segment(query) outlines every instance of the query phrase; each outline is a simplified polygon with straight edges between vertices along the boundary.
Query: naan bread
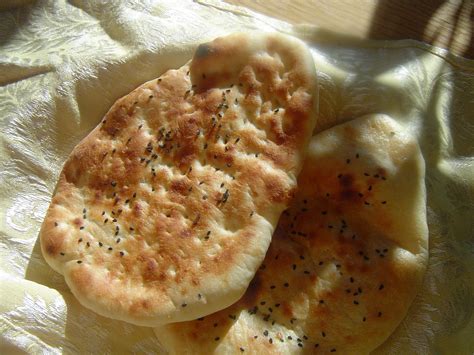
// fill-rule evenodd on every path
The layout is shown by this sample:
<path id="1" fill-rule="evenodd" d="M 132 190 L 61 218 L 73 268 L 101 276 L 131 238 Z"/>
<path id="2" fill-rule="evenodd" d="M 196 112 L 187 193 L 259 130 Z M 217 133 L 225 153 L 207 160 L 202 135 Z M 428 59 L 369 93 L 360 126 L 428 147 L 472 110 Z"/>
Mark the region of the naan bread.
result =
<path id="1" fill-rule="evenodd" d="M 427 231 L 425 205 L 424 162 L 417 144 L 399 125 L 386 116 L 372 116 L 358 119 L 323 132 L 315 136 L 311 142 L 307 159 L 298 180 L 298 192 L 291 206 L 282 216 L 265 259 L 245 295 L 239 302 L 224 310 L 194 321 L 165 325 L 154 330 L 160 341 L 172 354 L 229 354 L 245 352 L 255 354 L 324 353 L 361 354 L 368 353 L 382 343 L 393 331 L 404 317 L 420 285 L 427 262 Z"/>
<path id="2" fill-rule="evenodd" d="M 316 75 L 312 58 L 306 46 L 299 40 L 279 34 L 250 33 L 230 35 L 199 46 L 191 62 L 178 70 L 170 70 L 158 79 L 146 83 L 116 102 L 99 125 L 73 150 L 64 167 L 40 233 L 43 255 L 52 268 L 63 274 L 72 292 L 83 305 L 102 315 L 140 325 L 154 326 L 168 322 L 195 319 L 229 306 L 242 296 L 263 260 L 281 212 L 288 207 L 315 123 Z"/>

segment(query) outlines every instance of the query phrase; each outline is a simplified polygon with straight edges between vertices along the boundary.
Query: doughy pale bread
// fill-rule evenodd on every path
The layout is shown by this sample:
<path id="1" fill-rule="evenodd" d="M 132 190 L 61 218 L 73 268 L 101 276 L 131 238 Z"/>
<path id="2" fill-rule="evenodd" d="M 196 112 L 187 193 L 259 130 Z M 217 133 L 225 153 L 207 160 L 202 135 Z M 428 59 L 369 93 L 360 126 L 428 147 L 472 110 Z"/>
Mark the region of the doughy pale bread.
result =
<path id="1" fill-rule="evenodd" d="M 299 177 L 296 197 L 290 208 L 283 213 L 266 257 L 245 295 L 238 303 L 219 312 L 194 321 L 166 325 L 154 329 L 161 343 L 173 354 L 231 354 L 244 352 L 255 354 L 324 353 L 361 354 L 368 353 L 379 345 L 389 336 L 404 317 L 420 285 L 427 262 L 427 234 L 424 180 L 424 162 L 417 144 L 399 125 L 386 116 L 373 116 L 358 119 L 330 129 L 313 137 L 305 164 Z"/>
<path id="2" fill-rule="evenodd" d="M 146 83 L 116 102 L 99 125 L 73 151 L 65 164 L 40 233 L 43 255 L 52 268 L 63 274 L 72 292 L 83 305 L 102 315 L 140 325 L 154 326 L 169 322 L 195 319 L 229 306 L 242 296 L 263 260 L 281 212 L 288 207 L 315 123 L 316 75 L 311 55 L 303 43 L 291 37 L 277 34 L 250 33 L 230 35 L 199 46 L 191 62 L 178 70 L 170 70 L 158 79 Z"/>

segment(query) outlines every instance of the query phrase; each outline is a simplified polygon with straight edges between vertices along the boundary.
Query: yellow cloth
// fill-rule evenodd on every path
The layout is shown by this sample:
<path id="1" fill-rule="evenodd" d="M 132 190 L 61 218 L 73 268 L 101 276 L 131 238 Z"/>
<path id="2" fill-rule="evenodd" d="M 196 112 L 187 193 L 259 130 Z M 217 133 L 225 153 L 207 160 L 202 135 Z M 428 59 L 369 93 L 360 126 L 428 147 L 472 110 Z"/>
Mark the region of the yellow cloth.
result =
<path id="1" fill-rule="evenodd" d="M 321 79 L 320 129 L 369 113 L 386 113 L 411 129 L 419 139 L 427 165 L 428 217 L 430 232 L 430 263 L 423 288 L 405 320 L 392 336 L 376 353 L 391 354 L 472 354 L 474 350 L 474 89 L 474 62 L 453 56 L 446 52 L 414 41 L 363 41 L 346 38 L 311 27 L 297 27 L 213 0 L 199 1 L 91 1 L 88 6 L 81 1 L 46 1 L 8 0 L 0 17 L 0 353 L 158 353 L 160 349 L 151 329 L 131 325 L 99 316 L 81 306 L 70 293 L 61 275 L 55 273 L 44 261 L 37 240 L 39 229 L 63 162 L 76 143 L 91 131 L 114 101 L 143 82 L 156 77 L 168 68 L 176 68 L 189 60 L 197 43 L 234 31 L 250 29 L 277 30 L 298 36 L 310 44 Z"/>

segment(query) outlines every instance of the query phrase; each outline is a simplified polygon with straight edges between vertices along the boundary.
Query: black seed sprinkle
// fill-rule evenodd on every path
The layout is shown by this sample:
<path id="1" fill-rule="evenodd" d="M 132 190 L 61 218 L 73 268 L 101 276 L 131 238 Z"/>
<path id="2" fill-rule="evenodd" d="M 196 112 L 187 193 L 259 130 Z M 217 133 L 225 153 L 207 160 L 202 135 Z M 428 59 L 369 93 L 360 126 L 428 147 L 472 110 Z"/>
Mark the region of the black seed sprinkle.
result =
<path id="1" fill-rule="evenodd" d="M 322 211 L 321 214 L 323 215 L 325 215 L 329 212 L 325 211 Z"/>
<path id="2" fill-rule="evenodd" d="M 103 244 L 102 242 L 98 242 L 100 248 L 101 246 L 102 248 Z"/>
<path id="3" fill-rule="evenodd" d="M 60 252 L 60 255 L 64 256 L 66 254 L 64 252 Z"/>
<path id="4" fill-rule="evenodd" d="M 382 312 L 378 312 L 378 317 L 381 317 L 382 316 Z"/>
<path id="5" fill-rule="evenodd" d="M 271 337 L 269 340 L 270 345 L 271 344 L 273 343 L 273 339 Z"/>
<path id="6" fill-rule="evenodd" d="M 56 222 L 54 224 L 56 228 L 58 225 L 58 223 Z"/>
<path id="7" fill-rule="evenodd" d="M 187 306 L 187 305 L 188 304 L 184 303 L 181 305 L 183 308 Z"/>
<path id="8" fill-rule="evenodd" d="M 90 247 L 90 243 L 88 242 L 86 242 L 86 246 L 89 247 Z"/>
<path id="9" fill-rule="evenodd" d="M 354 278 L 352 277 L 350 277 L 350 282 L 353 283 L 354 282 Z"/>
<path id="10" fill-rule="evenodd" d="M 320 304 L 324 304 L 324 300 L 320 300 L 319 302 Z"/>
<path id="11" fill-rule="evenodd" d="M 274 110 L 274 113 L 278 113 L 279 112 L 279 108 L 278 108 Z"/>
<path id="12" fill-rule="evenodd" d="M 273 285 L 272 286 L 271 284 L 270 289 L 275 289 L 277 287 Z"/>
<path id="13" fill-rule="evenodd" d="M 380 284 L 379 289 L 380 290 L 382 290 L 384 288 L 384 284 Z"/>
<path id="14" fill-rule="evenodd" d="M 218 323 L 214 323 L 213 326 L 213 327 L 217 327 L 218 325 Z"/>
<path id="15" fill-rule="evenodd" d="M 369 185 L 368 190 L 369 191 L 373 190 L 372 189 L 372 185 Z"/>
<path id="16" fill-rule="evenodd" d="M 114 188 L 117 184 L 115 181 L 112 181 L 111 184 Z"/>
<path id="17" fill-rule="evenodd" d="M 316 348 L 320 347 L 319 346 L 319 343 L 317 343 L 313 346 Z"/>
<path id="18" fill-rule="evenodd" d="M 82 262 L 83 261 L 79 260 L 78 259 L 77 264 L 81 264 Z"/>
<path id="19" fill-rule="evenodd" d="M 310 274 L 310 271 L 306 270 L 305 269 L 304 274 Z"/>
<path id="20" fill-rule="evenodd" d="M 366 321 L 366 317 L 363 317 L 362 321 L 365 322 Z"/>
<path id="21" fill-rule="evenodd" d="M 349 164 L 351 161 L 351 159 L 346 159 L 346 163 Z"/>
<path id="22" fill-rule="evenodd" d="M 293 270 L 295 270 L 297 266 L 295 265 L 297 264 L 293 264 L 292 267 Z"/>
<path id="23" fill-rule="evenodd" d="M 352 302 L 356 305 L 359 305 L 359 302 L 355 300 Z"/>
<path id="24" fill-rule="evenodd" d="M 221 338 L 219 337 L 217 337 L 213 340 L 217 341 Z"/>
<path id="25" fill-rule="evenodd" d="M 388 202 L 386 201 L 382 201 L 381 204 L 386 204 Z"/>
<path id="26" fill-rule="evenodd" d="M 321 333 L 322 337 L 326 337 L 326 333 L 324 331 Z"/>
<path id="27" fill-rule="evenodd" d="M 81 237 L 78 241 L 78 243 L 81 243 L 83 240 Z"/>
<path id="28" fill-rule="evenodd" d="M 114 249 L 111 247 L 109 247 L 108 250 L 111 251 Z"/>
<path id="29" fill-rule="evenodd" d="M 284 283 L 284 287 L 289 287 L 289 283 Z"/>
<path id="30" fill-rule="evenodd" d="M 265 330 L 263 333 L 264 336 L 268 336 L 269 332 L 268 334 L 268 330 Z"/>
<path id="31" fill-rule="evenodd" d="M 336 349 L 334 348 L 329 351 L 331 352 L 336 352 Z"/>
<path id="32" fill-rule="evenodd" d="M 84 226 L 82 226 L 81 225 L 80 230 L 83 230 L 84 228 Z"/>
<path id="33" fill-rule="evenodd" d="M 303 347 L 303 344 L 302 343 L 298 343 L 299 348 L 300 347 Z"/>
<path id="34" fill-rule="evenodd" d="M 240 351 L 243 352 L 245 351 L 244 348 L 240 347 Z"/>

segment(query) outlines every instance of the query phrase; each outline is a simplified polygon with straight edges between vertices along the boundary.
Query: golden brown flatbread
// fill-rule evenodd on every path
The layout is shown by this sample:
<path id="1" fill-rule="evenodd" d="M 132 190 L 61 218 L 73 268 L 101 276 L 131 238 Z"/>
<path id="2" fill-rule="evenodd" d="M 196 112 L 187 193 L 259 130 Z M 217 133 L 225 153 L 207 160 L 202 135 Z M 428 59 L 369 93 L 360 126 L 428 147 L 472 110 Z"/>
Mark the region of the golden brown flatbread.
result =
<path id="1" fill-rule="evenodd" d="M 330 129 L 313 137 L 305 165 L 298 179 L 298 192 L 290 208 L 283 213 L 266 257 L 245 295 L 239 302 L 224 310 L 194 321 L 164 325 L 154 330 L 164 348 L 173 354 L 234 354 L 238 353 L 269 354 L 322 353 L 366 354 L 382 343 L 393 331 L 404 317 L 421 284 L 427 261 L 428 234 L 426 222 L 424 176 L 424 162 L 416 141 L 391 119 L 385 116 L 369 116 Z"/>
<path id="2" fill-rule="evenodd" d="M 226 307 L 237 301 L 245 291 L 264 257 L 279 217 L 291 199 L 315 122 L 316 89 L 317 85 L 314 64 L 306 46 L 299 40 L 279 34 L 249 33 L 230 35 L 199 46 L 191 62 L 178 70 L 170 70 L 161 77 L 146 83 L 116 102 L 99 125 L 73 151 L 65 164 L 40 233 L 42 251 L 47 262 L 64 277 L 71 290 L 82 304 L 102 315 L 141 325 L 154 326 L 168 322 L 195 319 Z"/>

